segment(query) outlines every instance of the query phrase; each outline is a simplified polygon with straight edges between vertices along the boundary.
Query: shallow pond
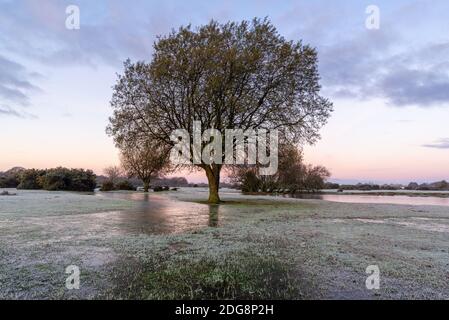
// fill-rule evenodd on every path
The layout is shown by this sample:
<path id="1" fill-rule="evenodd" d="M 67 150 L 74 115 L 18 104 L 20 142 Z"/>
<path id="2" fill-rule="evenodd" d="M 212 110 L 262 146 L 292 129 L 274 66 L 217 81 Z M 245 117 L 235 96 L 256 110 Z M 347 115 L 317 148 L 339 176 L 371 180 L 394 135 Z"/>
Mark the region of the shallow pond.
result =
<path id="1" fill-rule="evenodd" d="M 219 210 L 223 211 L 219 206 L 174 200 L 154 193 L 125 193 L 95 193 L 95 197 L 103 197 L 115 199 L 122 199 L 135 201 L 136 205 L 131 209 L 121 210 L 114 215 L 122 231 L 154 234 L 165 233 L 175 233 L 185 231 L 198 229 L 204 227 L 217 227 L 219 224 Z M 104 213 L 109 217 L 112 213 Z"/>
<path id="2" fill-rule="evenodd" d="M 372 195 L 349 195 L 325 194 L 321 195 L 315 194 L 301 194 L 293 196 L 296 198 L 307 199 L 315 199 L 328 201 L 335 202 L 352 203 L 385 204 L 415 205 L 426 205 L 449 206 L 449 198 L 426 196 L 419 196 L 393 195 L 392 196 Z"/>

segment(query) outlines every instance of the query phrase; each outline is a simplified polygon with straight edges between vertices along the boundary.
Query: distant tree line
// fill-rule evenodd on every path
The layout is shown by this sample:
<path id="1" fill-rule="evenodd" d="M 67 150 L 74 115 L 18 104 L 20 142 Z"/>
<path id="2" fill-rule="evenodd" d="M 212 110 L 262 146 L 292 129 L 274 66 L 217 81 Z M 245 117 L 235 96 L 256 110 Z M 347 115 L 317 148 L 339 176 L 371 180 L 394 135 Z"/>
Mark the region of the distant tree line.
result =
<path id="1" fill-rule="evenodd" d="M 397 190 L 401 189 L 401 185 L 381 185 L 369 183 L 360 183 L 351 185 L 351 184 L 325 183 L 325 189 L 329 189 L 350 190 L 368 191 L 383 190 Z"/>
<path id="2" fill-rule="evenodd" d="M 145 192 L 147 192 L 151 188 L 156 191 L 162 191 L 167 190 L 171 187 L 186 187 L 190 185 L 185 177 L 164 177 L 163 172 L 167 172 L 167 168 L 154 169 L 155 165 L 149 163 L 147 167 L 145 163 L 139 166 L 146 167 L 140 172 L 147 172 L 149 173 L 142 174 L 136 173 L 135 169 L 130 170 L 126 165 L 122 168 L 118 166 L 111 166 L 104 169 L 103 171 L 105 175 L 97 177 L 97 182 L 101 187 L 100 191 L 127 190 L 135 190 L 142 185 Z"/>
<path id="3" fill-rule="evenodd" d="M 96 186 L 96 176 L 91 170 L 77 169 L 71 169 L 61 167 L 48 169 L 32 169 L 14 168 L 0 175 L 0 188 L 13 188 L 31 190 L 38 190 L 40 189 L 52 191 L 93 191 Z"/>
<path id="4" fill-rule="evenodd" d="M 173 177 L 169 178 L 157 178 L 153 181 L 152 185 L 157 186 L 179 187 L 186 187 L 191 186 L 188 181 L 185 177 Z"/>
<path id="5" fill-rule="evenodd" d="M 70 169 L 61 167 L 50 169 L 27 169 L 20 167 L 15 167 L 4 172 L 0 172 L 0 188 L 12 188 L 32 190 L 67 191 L 92 191 L 99 185 L 102 191 L 123 190 L 134 190 L 143 185 L 143 181 L 137 177 L 128 175 L 126 171 L 117 166 L 112 166 L 104 169 L 105 175 L 96 176 L 91 170 L 77 169 Z M 192 186 L 185 177 L 165 177 L 156 174 L 153 178 L 151 187 L 152 189 L 160 187 L 164 190 L 171 187 L 185 187 Z"/>
<path id="6" fill-rule="evenodd" d="M 425 183 L 419 184 L 415 182 L 411 182 L 406 188 L 408 190 L 420 190 L 424 191 L 428 190 L 433 191 L 448 191 L 449 189 L 449 184 L 447 181 L 443 180 L 444 181 L 440 181 L 431 183 Z"/>
<path id="7" fill-rule="evenodd" d="M 430 191 L 449 191 L 449 183 L 444 180 L 440 181 L 431 183 L 425 183 L 419 184 L 415 182 L 411 182 L 406 186 L 399 184 L 382 184 L 384 185 L 369 183 L 347 184 L 341 184 L 329 182 L 325 183 L 324 189 L 354 190 L 365 191 L 390 190 L 407 190 Z"/>

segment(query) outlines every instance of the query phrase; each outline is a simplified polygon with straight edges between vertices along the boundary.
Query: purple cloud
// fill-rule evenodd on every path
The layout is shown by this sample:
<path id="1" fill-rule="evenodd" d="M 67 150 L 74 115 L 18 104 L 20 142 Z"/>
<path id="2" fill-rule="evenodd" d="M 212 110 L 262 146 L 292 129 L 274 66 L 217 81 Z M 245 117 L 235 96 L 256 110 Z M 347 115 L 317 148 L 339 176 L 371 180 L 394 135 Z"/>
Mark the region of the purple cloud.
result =
<path id="1" fill-rule="evenodd" d="M 444 149 L 449 149 L 449 138 L 444 138 L 430 144 L 425 144 L 421 146 L 429 148 Z"/>

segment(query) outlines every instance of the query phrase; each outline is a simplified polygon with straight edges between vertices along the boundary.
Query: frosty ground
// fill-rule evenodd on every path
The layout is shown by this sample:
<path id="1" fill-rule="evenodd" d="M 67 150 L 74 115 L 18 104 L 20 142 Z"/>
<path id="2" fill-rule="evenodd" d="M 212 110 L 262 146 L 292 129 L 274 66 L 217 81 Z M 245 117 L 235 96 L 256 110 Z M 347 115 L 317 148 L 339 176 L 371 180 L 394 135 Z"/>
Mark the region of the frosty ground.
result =
<path id="1" fill-rule="evenodd" d="M 449 299 L 449 207 L 381 204 L 357 204 L 263 196 L 244 196 L 234 192 L 222 191 L 223 204 L 216 206 L 205 205 L 206 190 L 185 188 L 179 191 L 145 196 L 139 193 L 89 194 L 36 191 L 14 191 L 17 196 L 0 196 L 0 298 L 31 299 L 117 299 L 218 298 L 271 299 L 390 299 Z M 81 273 L 80 290 L 67 290 L 65 268 L 70 265 L 79 266 Z M 368 290 L 365 285 L 368 265 L 377 265 L 380 270 L 380 290 Z M 150 209 L 140 210 L 144 200 L 151 203 Z"/>

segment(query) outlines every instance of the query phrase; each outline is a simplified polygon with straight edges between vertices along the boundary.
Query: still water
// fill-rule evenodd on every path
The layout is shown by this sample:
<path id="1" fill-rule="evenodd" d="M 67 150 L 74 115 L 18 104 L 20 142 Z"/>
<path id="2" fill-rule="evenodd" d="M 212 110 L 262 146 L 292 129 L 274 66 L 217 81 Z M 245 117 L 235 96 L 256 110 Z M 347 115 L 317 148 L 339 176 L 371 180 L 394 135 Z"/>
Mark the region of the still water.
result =
<path id="1" fill-rule="evenodd" d="M 426 205 L 449 206 L 449 198 L 445 198 L 428 196 L 416 196 L 396 195 L 392 196 L 372 195 L 338 195 L 334 194 L 314 195 L 303 194 L 299 195 L 295 195 L 294 198 L 313 199 L 317 199 L 334 202 L 355 203 L 382 204 L 390 204 L 413 205 Z"/>
<path id="2" fill-rule="evenodd" d="M 210 205 L 176 200 L 153 193 L 95 193 L 95 196 L 129 200 L 135 201 L 135 206 L 131 209 L 104 213 L 100 213 L 99 220 L 106 221 L 119 228 L 120 232 L 131 233 L 142 233 L 153 234 L 174 233 L 197 230 L 207 227 L 217 227 L 221 225 L 228 215 L 227 206 L 219 205 Z M 326 194 L 320 195 L 303 194 L 294 196 L 296 198 L 313 199 L 337 202 L 356 203 L 389 204 L 414 205 L 428 205 L 449 206 L 449 198 L 408 196 L 402 195 L 391 196 Z M 244 196 L 236 190 L 222 190 L 222 197 L 227 197 L 247 199 L 252 196 Z M 206 198 L 208 189 L 204 190 L 183 190 L 187 192 L 204 192 Z M 268 198 L 273 196 L 262 196 Z"/>
<path id="3" fill-rule="evenodd" d="M 114 212 L 116 214 L 107 213 L 108 217 L 118 220 L 121 230 L 123 231 L 153 234 L 173 233 L 196 230 L 206 227 L 215 227 L 219 226 L 221 216 L 218 214 L 224 210 L 216 205 L 209 205 L 175 200 L 152 193 L 147 194 L 143 193 L 96 193 L 95 196 L 129 200 L 135 201 L 135 208 Z"/>

